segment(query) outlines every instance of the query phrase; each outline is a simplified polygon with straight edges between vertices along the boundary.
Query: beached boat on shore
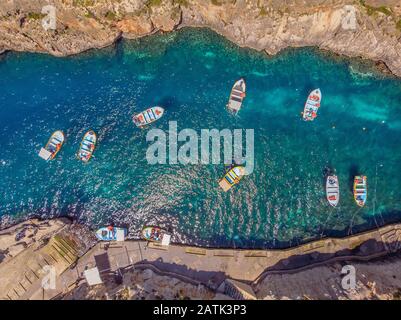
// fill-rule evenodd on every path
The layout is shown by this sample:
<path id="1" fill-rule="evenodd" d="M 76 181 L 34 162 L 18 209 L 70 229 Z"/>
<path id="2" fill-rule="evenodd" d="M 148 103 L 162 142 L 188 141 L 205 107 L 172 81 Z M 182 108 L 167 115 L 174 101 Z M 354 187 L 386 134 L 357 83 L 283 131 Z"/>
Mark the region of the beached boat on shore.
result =
<path id="1" fill-rule="evenodd" d="M 226 192 L 229 190 L 236 184 L 241 180 L 245 173 L 245 168 L 241 166 L 235 166 L 228 170 L 227 172 L 224 176 L 219 182 L 220 187 Z"/>
<path id="2" fill-rule="evenodd" d="M 303 119 L 306 121 L 313 121 L 317 116 L 318 108 L 319 110 L 322 98 L 322 95 L 320 89 L 314 89 L 309 95 L 305 104 L 304 110 L 303 113 Z"/>
<path id="3" fill-rule="evenodd" d="M 141 128 L 154 122 L 162 117 L 164 113 L 164 109 L 163 108 L 159 106 L 155 106 L 148 109 L 138 114 L 133 116 L 133 121 L 136 126 Z"/>
<path id="4" fill-rule="evenodd" d="M 143 239 L 147 240 L 147 241 L 159 243 L 164 246 L 168 246 L 170 243 L 171 239 L 171 235 L 167 234 L 162 228 L 155 226 L 145 226 L 142 230 L 142 235 Z"/>
<path id="5" fill-rule="evenodd" d="M 64 132 L 60 131 L 55 131 L 51 136 L 47 143 L 45 147 L 40 149 L 39 155 L 41 158 L 47 161 L 54 159 L 57 154 L 60 150 L 65 140 Z"/>
<path id="6" fill-rule="evenodd" d="M 354 179 L 354 184 L 353 188 L 354 192 L 354 198 L 358 206 L 362 207 L 365 205 L 367 198 L 367 177 L 365 176 L 356 176 Z"/>
<path id="7" fill-rule="evenodd" d="M 84 162 L 88 162 L 91 158 L 95 149 L 97 141 L 97 137 L 95 132 L 91 130 L 87 132 L 86 132 L 80 145 L 79 151 L 78 151 L 77 155 L 78 159 L 79 159 Z"/>
<path id="8" fill-rule="evenodd" d="M 232 88 L 227 106 L 228 110 L 234 114 L 238 113 L 242 105 L 244 99 L 246 95 L 246 85 L 245 80 L 242 78 L 235 82 L 235 83 L 233 87 Z"/>
<path id="9" fill-rule="evenodd" d="M 328 201 L 331 206 L 336 207 L 339 201 L 339 186 L 338 177 L 335 175 L 331 175 L 327 177 L 326 184 L 326 196 Z"/>
<path id="10" fill-rule="evenodd" d="M 101 241 L 124 241 L 126 236 L 128 235 L 128 232 L 126 228 L 117 227 L 111 226 L 107 226 L 109 227 L 103 227 L 97 230 L 96 233 L 96 237 Z"/>

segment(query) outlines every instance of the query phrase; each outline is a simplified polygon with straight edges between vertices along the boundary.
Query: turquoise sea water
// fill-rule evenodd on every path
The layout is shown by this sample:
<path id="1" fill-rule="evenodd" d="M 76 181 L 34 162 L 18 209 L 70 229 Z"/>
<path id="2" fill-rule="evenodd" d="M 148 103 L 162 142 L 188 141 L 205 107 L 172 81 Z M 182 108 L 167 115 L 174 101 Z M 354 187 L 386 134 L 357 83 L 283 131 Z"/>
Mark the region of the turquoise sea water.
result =
<path id="1" fill-rule="evenodd" d="M 138 237 L 140 228 L 145 224 L 157 224 L 173 230 L 175 241 L 199 245 L 249 247 L 283 247 L 327 235 L 345 235 L 401 219 L 401 80 L 379 75 L 372 68 L 357 61 L 337 57 L 312 49 L 288 50 L 274 57 L 238 47 L 208 30 L 185 29 L 176 33 L 154 36 L 135 41 L 124 41 L 113 47 L 66 58 L 24 53 L 10 53 L 0 58 L 0 214 L 4 218 L 21 219 L 31 215 L 44 217 L 71 216 L 95 228 L 111 221 L 128 226 L 132 237 Z M 151 127 L 167 130 L 169 121 L 177 120 L 179 128 L 208 129 L 255 129 L 255 170 L 228 193 L 221 192 L 217 182 L 224 172 L 224 165 L 148 165 L 145 156 L 149 143 L 145 141 L 147 131 L 135 128 L 131 120 L 131 115 L 151 105 L 163 105 L 166 109 L 165 116 Z M 232 83 L 243 76 L 247 83 L 247 96 L 239 116 L 235 119 L 226 112 L 225 107 Z M 63 129 L 67 137 L 64 147 L 54 161 L 47 163 L 36 155 L 52 132 Z M 86 165 L 76 160 L 75 155 L 83 134 L 93 128 L 100 136 L 94 159 Z M 325 199 L 324 176 L 326 167 L 335 168 L 340 180 L 341 194 L 340 205 L 336 208 L 330 208 Z M 323 103 L 315 122 L 303 122 L 300 116 L 306 97 L 311 90 L 318 87 L 322 89 Z M 351 190 L 354 174 L 368 175 L 369 191 L 367 205 L 361 209 L 354 203 Z"/>

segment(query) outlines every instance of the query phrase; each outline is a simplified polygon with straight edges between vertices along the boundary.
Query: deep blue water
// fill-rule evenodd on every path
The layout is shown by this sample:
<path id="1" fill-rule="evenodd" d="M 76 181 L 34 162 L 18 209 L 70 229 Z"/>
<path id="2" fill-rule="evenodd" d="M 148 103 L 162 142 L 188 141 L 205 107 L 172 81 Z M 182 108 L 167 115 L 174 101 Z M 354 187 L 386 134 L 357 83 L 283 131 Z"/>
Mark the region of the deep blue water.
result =
<path id="1" fill-rule="evenodd" d="M 131 237 L 137 237 L 143 224 L 159 224 L 173 231 L 175 241 L 201 245 L 248 247 L 278 247 L 291 245 L 326 235 L 344 235 L 401 220 L 401 80 L 378 74 L 370 65 L 311 49 L 288 50 L 274 57 L 238 47 L 208 30 L 185 29 L 175 33 L 122 42 L 113 47 L 66 58 L 57 58 L 46 55 L 22 53 L 8 53 L 0 58 L 0 212 L 4 220 L 24 218 L 33 215 L 44 217 L 70 216 L 95 228 L 111 221 L 129 226 Z M 166 115 L 151 127 L 167 130 L 169 121 L 177 120 L 179 128 L 208 129 L 255 129 L 255 171 L 228 193 L 222 193 L 217 183 L 224 170 L 224 165 L 148 165 L 145 156 L 149 144 L 146 140 L 146 131 L 135 128 L 131 120 L 131 115 L 151 105 L 163 105 L 166 109 Z M 238 77 L 245 77 L 247 84 L 247 96 L 239 116 L 235 118 L 226 113 L 225 106 L 232 84 Z M 326 203 L 323 183 L 325 167 L 335 168 L 340 180 L 341 194 L 340 205 L 333 209 Z M 64 147 L 54 161 L 47 163 L 36 155 L 52 132 L 63 129 L 67 137 Z M 99 142 L 94 158 L 87 166 L 76 160 L 75 155 L 83 135 L 89 128 L 98 132 Z M 307 94 L 317 86 L 323 91 L 323 102 L 317 119 L 311 123 L 303 122 L 300 116 Z M 367 205 L 361 209 L 353 201 L 351 189 L 352 177 L 357 173 L 368 175 L 369 191 Z"/>

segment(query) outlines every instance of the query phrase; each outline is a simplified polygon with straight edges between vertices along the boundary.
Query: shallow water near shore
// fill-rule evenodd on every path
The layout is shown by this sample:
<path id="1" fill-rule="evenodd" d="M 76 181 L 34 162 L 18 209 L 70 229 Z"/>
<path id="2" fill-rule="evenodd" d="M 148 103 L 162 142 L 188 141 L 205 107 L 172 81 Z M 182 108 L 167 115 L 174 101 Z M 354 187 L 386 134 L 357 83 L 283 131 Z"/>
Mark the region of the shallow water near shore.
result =
<path id="1" fill-rule="evenodd" d="M 131 237 L 138 237 L 143 224 L 158 224 L 174 232 L 173 241 L 197 245 L 253 248 L 284 247 L 328 235 L 342 236 L 401 220 L 401 80 L 378 74 L 374 69 L 355 60 L 341 58 L 309 48 L 286 51 L 272 58 L 252 50 L 240 48 L 209 30 L 183 29 L 178 32 L 119 43 L 112 47 L 67 58 L 57 58 L 46 55 L 22 53 L 8 53 L 0 62 L 0 216 L 20 219 L 33 215 L 44 217 L 70 216 L 94 228 L 111 222 L 129 227 Z M 148 131 L 135 128 L 131 120 L 131 115 L 151 105 L 163 105 L 166 110 L 165 116 L 151 127 L 167 130 L 169 121 L 178 121 L 178 129 L 255 129 L 255 171 L 226 194 L 219 189 L 218 181 L 224 172 L 224 165 L 148 165 L 145 157 L 147 148 L 146 135 Z M 247 96 L 238 118 L 230 116 L 225 109 L 231 85 L 240 77 L 245 77 L 247 84 Z M 47 163 L 36 155 L 53 131 L 61 129 L 66 135 L 66 143 L 54 161 Z M 84 133 L 90 128 L 98 132 L 99 142 L 93 159 L 86 166 L 76 159 L 75 154 Z M 322 90 L 323 102 L 317 119 L 310 123 L 302 121 L 300 114 L 308 93 L 317 86 Z M 335 168 L 340 182 L 340 205 L 332 209 L 325 200 L 324 177 L 327 167 Z M 355 174 L 367 174 L 369 188 L 367 206 L 358 208 L 352 197 L 352 179 Z"/>

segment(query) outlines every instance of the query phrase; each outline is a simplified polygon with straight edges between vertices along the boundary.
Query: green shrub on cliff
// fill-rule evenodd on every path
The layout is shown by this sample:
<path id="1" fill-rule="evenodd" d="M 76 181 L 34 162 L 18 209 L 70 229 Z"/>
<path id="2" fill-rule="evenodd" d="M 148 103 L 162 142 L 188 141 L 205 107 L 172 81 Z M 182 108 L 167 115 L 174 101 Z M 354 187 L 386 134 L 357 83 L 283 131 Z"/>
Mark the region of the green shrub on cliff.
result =
<path id="1" fill-rule="evenodd" d="M 109 19 L 110 20 L 114 20 L 116 18 L 116 14 L 115 13 L 111 11 L 107 11 L 106 15 L 105 13 L 105 18 Z"/>
<path id="2" fill-rule="evenodd" d="M 183 7 L 187 8 L 189 4 L 188 5 L 188 0 L 173 0 L 174 5 L 175 4 L 178 4 L 180 6 L 185 6 Z"/>
<path id="3" fill-rule="evenodd" d="M 149 0 L 146 2 L 146 6 L 150 7 L 148 8 L 156 6 L 160 6 L 162 2 L 162 0 Z"/>
<path id="4" fill-rule="evenodd" d="M 401 31 L 401 18 L 396 24 L 396 28 Z"/>
<path id="5" fill-rule="evenodd" d="M 365 0 L 360 0 L 360 4 L 366 8 L 368 15 L 372 15 L 375 13 L 380 12 L 388 16 L 392 14 L 392 11 L 388 8 L 384 6 L 376 7 L 371 6 L 366 4 Z"/>
<path id="6" fill-rule="evenodd" d="M 73 6 L 80 6 L 84 7 L 89 6 L 93 6 L 95 4 L 95 0 L 73 0 Z"/>
<path id="7" fill-rule="evenodd" d="M 261 7 L 260 9 L 259 16 L 264 17 L 262 16 L 266 16 L 268 12 L 265 8 L 266 7 Z"/>
<path id="8" fill-rule="evenodd" d="M 218 0 L 211 0 L 211 3 L 216 6 L 220 6 L 223 4 Z"/>
<path id="9" fill-rule="evenodd" d="M 43 19 L 46 15 L 41 13 L 31 12 L 30 11 L 27 15 L 27 17 L 28 19 L 37 20 Z"/>

